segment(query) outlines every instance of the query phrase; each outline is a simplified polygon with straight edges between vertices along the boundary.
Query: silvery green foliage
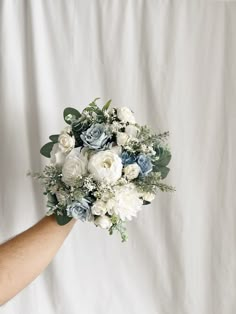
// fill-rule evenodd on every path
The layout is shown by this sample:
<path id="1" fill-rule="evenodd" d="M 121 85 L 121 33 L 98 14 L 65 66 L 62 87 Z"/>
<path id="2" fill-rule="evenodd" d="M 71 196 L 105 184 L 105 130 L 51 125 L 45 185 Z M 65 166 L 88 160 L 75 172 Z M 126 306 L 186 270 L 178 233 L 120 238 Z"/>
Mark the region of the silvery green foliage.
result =
<path id="1" fill-rule="evenodd" d="M 67 223 L 73 218 L 83 221 L 95 222 L 99 217 L 100 227 L 111 225 L 108 230 L 111 235 L 115 230 L 120 233 L 122 241 L 127 241 L 126 221 L 122 221 L 122 215 L 115 214 L 113 202 L 117 201 L 115 197 L 117 189 L 131 183 L 136 190 L 137 200 L 141 199 L 144 205 L 151 202 L 158 191 L 165 192 L 175 191 L 173 187 L 163 182 L 170 170 L 168 166 L 171 159 L 171 153 L 167 143 L 169 132 L 155 133 L 146 125 L 136 123 L 132 110 L 126 107 L 110 107 L 111 99 L 101 108 L 97 105 L 97 98 L 81 111 L 70 107 L 65 109 L 63 115 L 67 126 L 58 134 L 49 136 L 50 141 L 43 146 L 40 151 L 42 155 L 50 159 L 50 163 L 43 169 L 42 173 L 28 173 L 34 177 L 40 180 L 45 189 L 44 193 L 47 197 L 47 215 L 54 214 L 60 226 Z M 78 154 L 70 154 L 76 151 L 83 154 L 83 162 L 93 160 L 92 156 L 102 150 L 111 150 L 118 156 L 123 168 L 116 182 L 112 184 L 98 180 L 88 169 L 86 173 L 79 173 L 78 160 Z M 92 214 L 92 206 L 99 200 L 99 206 L 105 206 L 105 211 L 106 223 L 109 219 L 109 224 L 102 223 L 102 216 Z M 63 175 L 67 159 L 73 168 L 66 169 L 72 176 L 72 183 L 63 181 Z M 104 160 L 104 167 L 109 170 L 114 160 Z M 64 139 L 70 140 L 69 136 L 73 137 L 70 142 L 73 146 L 69 152 Z M 77 166 L 75 179 L 73 176 L 74 170 Z M 126 173 L 135 169 L 135 173 Z M 98 164 L 97 167 L 102 167 L 103 164 Z"/>

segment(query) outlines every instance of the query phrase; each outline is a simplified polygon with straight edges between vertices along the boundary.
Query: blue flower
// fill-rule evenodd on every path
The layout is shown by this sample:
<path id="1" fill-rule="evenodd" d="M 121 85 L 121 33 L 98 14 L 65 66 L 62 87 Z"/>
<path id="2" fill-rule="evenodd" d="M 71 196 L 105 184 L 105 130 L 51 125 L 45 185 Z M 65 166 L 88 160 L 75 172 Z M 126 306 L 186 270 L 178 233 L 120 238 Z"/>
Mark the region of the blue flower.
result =
<path id="1" fill-rule="evenodd" d="M 87 146 L 90 148 L 95 149 L 99 149 L 104 148 L 105 145 L 110 137 L 110 136 L 106 134 L 104 124 L 95 123 L 89 128 L 86 131 L 82 132 L 81 136 L 80 136 L 85 146 Z"/>
<path id="2" fill-rule="evenodd" d="M 121 157 L 123 165 L 128 165 L 134 163 L 136 160 L 136 156 L 133 154 L 131 154 L 126 151 L 124 151 L 121 155 Z"/>
<path id="3" fill-rule="evenodd" d="M 151 160 L 152 159 L 148 156 L 143 154 L 140 154 L 137 159 L 137 163 L 140 167 L 141 171 L 140 173 L 145 176 L 146 175 L 150 172 L 152 171 L 153 166 Z"/>
<path id="4" fill-rule="evenodd" d="M 67 214 L 70 217 L 72 217 L 76 219 L 80 219 L 81 221 L 85 221 L 90 219 L 91 217 L 91 205 L 90 201 L 84 198 L 79 201 L 76 201 L 71 204 L 66 208 Z"/>

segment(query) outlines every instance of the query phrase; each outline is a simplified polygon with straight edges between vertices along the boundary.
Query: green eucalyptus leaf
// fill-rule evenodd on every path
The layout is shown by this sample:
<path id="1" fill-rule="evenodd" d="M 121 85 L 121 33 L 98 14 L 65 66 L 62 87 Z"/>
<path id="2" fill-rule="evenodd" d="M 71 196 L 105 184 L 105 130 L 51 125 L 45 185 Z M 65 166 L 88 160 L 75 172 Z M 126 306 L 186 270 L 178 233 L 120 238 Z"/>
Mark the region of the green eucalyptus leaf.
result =
<path id="1" fill-rule="evenodd" d="M 62 226 L 63 225 L 65 225 L 71 221 L 72 217 L 70 217 L 62 215 L 57 215 L 56 213 L 56 220 L 58 224 Z"/>
<path id="2" fill-rule="evenodd" d="M 58 141 L 58 139 L 60 135 L 56 134 L 58 135 L 53 135 L 49 136 L 49 138 L 53 143 L 57 143 Z"/>
<path id="3" fill-rule="evenodd" d="M 111 99 L 109 100 L 108 100 L 106 104 L 103 106 L 102 111 L 108 110 L 108 108 L 109 108 L 112 101 Z"/>
<path id="4" fill-rule="evenodd" d="M 70 107 L 66 107 L 68 108 L 65 108 L 63 113 L 64 119 L 67 124 L 71 124 L 72 122 L 73 121 L 77 119 L 81 116 L 81 113 L 76 109 Z"/>
<path id="5" fill-rule="evenodd" d="M 171 159 L 171 153 L 167 150 L 165 150 L 161 149 L 160 151 L 159 158 L 155 163 L 156 165 L 161 166 L 167 166 L 169 163 Z"/>
<path id="6" fill-rule="evenodd" d="M 86 120 L 84 121 L 75 121 L 72 125 L 72 131 L 75 137 L 76 141 L 77 148 L 78 146 L 82 146 L 83 142 L 80 136 L 81 136 L 82 132 L 83 132 L 88 129 L 90 125 L 88 124 Z"/>
<path id="7" fill-rule="evenodd" d="M 50 154 L 54 144 L 53 142 L 48 142 L 50 143 L 46 143 L 40 150 L 40 153 L 44 156 L 48 158 L 50 158 Z"/>
<path id="8" fill-rule="evenodd" d="M 161 177 L 162 179 L 166 178 L 170 170 L 168 167 L 164 166 L 154 165 L 153 170 L 155 172 L 159 172 L 161 173 Z"/>

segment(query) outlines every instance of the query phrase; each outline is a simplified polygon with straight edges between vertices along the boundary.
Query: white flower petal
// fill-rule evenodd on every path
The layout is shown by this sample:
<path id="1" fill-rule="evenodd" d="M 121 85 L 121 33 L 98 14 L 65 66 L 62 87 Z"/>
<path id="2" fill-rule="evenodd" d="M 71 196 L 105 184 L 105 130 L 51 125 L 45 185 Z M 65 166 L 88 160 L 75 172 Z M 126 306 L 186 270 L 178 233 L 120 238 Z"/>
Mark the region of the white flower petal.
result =
<path id="1" fill-rule="evenodd" d="M 75 140 L 74 136 L 71 136 L 67 133 L 61 133 L 61 134 L 58 139 L 59 146 L 62 152 L 67 153 L 69 152 L 74 148 L 75 144 Z"/>
<path id="2" fill-rule="evenodd" d="M 66 156 L 67 156 L 67 154 L 61 151 L 61 150 L 58 143 L 56 143 L 55 145 L 54 143 L 52 150 L 50 154 L 51 158 L 50 161 L 52 165 L 58 166 L 62 166 L 64 164 Z"/>
<path id="3" fill-rule="evenodd" d="M 73 186 L 76 179 L 81 176 L 85 175 L 87 172 L 88 159 L 88 155 L 82 148 L 82 152 L 80 148 L 76 148 L 71 151 L 71 152 L 66 158 L 65 162 L 62 169 L 62 181 L 66 183 L 68 185 Z"/>
<path id="4" fill-rule="evenodd" d="M 94 222 L 96 226 L 98 226 L 104 229 L 109 229 L 112 225 L 111 219 L 107 216 L 101 216 L 97 218 L 96 218 Z"/>
<path id="5" fill-rule="evenodd" d="M 122 186 L 117 186 L 115 190 L 115 196 L 109 200 L 108 200 L 107 204 L 108 212 L 114 213 L 119 216 L 121 220 L 125 221 L 126 220 L 130 220 L 134 217 L 136 216 L 137 212 L 141 210 L 142 206 L 142 201 L 139 197 L 139 194 L 134 184 L 130 183 L 129 184 Z"/>
<path id="6" fill-rule="evenodd" d="M 117 115 L 120 120 L 126 122 L 130 122 L 128 123 L 134 124 L 135 122 L 135 118 L 131 110 L 127 107 L 119 107 L 121 108 L 117 108 Z"/>
<path id="7" fill-rule="evenodd" d="M 122 167 L 123 167 L 121 159 L 118 155 L 111 150 L 104 150 L 106 151 L 101 151 L 94 154 L 90 159 L 88 165 L 88 169 L 89 171 L 96 181 L 103 182 L 105 182 L 109 184 L 113 184 L 114 183 L 121 177 L 122 173 Z"/>

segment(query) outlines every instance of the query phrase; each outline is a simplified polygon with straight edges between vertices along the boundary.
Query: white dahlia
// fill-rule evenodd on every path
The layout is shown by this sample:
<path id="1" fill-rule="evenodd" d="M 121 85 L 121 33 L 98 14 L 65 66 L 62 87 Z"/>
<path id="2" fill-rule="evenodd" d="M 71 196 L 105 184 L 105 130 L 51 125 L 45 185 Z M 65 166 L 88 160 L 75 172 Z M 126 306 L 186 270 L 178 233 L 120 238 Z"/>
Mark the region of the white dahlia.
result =
<path id="1" fill-rule="evenodd" d="M 127 220 L 132 220 L 132 218 L 136 216 L 138 211 L 140 211 L 142 206 L 142 201 L 139 197 L 139 194 L 134 184 L 133 183 L 129 183 L 129 184 L 122 186 L 118 186 L 114 188 L 115 192 L 114 196 L 110 199 L 108 201 L 106 205 L 110 214 L 115 214 L 120 217 L 120 219 L 124 221 Z"/>

